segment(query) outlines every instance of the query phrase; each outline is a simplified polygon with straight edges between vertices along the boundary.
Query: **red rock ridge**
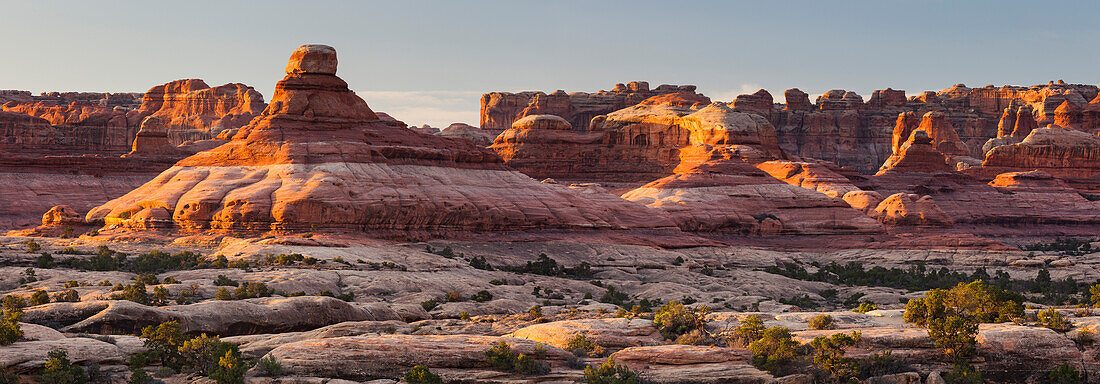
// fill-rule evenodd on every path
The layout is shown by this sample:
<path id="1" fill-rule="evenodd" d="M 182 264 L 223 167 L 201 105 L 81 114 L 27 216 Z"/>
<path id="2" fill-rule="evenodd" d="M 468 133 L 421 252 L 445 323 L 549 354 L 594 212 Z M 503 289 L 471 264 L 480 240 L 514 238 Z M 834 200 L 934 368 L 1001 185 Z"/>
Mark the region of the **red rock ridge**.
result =
<path id="1" fill-rule="evenodd" d="M 481 99 L 481 109 L 480 128 L 487 131 L 493 136 L 510 128 L 513 122 L 529 115 L 548 114 L 563 117 L 576 129 L 587 128 L 592 118 L 637 104 L 650 97 L 680 92 L 694 94 L 696 87 L 692 85 L 661 85 L 651 90 L 647 82 L 633 82 L 626 84 L 618 84 L 610 91 L 601 91 L 594 93 L 577 92 L 568 94 L 560 90 L 548 94 L 541 92 L 522 92 L 518 93 L 492 92 L 484 94 Z M 709 103 L 709 99 L 698 94 L 700 102 Z"/>
<path id="2" fill-rule="evenodd" d="M 387 233 L 408 237 L 424 232 L 437 234 L 455 231 L 516 231 L 542 229 L 673 229 L 672 221 L 616 196 L 588 188 L 576 189 L 537 181 L 505 168 L 499 156 L 468 141 L 421 134 L 381 119 L 336 75 L 334 48 L 308 44 L 297 49 L 287 65 L 287 76 L 277 83 L 273 99 L 260 116 L 238 131 L 227 144 L 187 157 L 145 185 L 90 211 L 87 216 L 88 222 L 103 221 L 109 226 L 197 230 L 214 229 L 280 230 L 337 229 L 370 231 L 376 235 Z"/>

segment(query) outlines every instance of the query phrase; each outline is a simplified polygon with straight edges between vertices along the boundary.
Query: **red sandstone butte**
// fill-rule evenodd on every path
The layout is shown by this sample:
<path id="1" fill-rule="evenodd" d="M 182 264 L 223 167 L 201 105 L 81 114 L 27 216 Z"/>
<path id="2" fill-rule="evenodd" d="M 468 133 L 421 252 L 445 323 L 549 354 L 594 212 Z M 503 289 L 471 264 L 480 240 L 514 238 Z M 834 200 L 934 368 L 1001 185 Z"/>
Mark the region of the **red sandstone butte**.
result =
<path id="1" fill-rule="evenodd" d="M 329 46 L 305 45 L 295 51 L 287 65 L 287 75 L 276 84 L 274 96 L 262 114 L 237 132 L 228 143 L 186 158 L 144 185 L 87 213 L 88 222 L 102 221 L 107 225 L 139 228 L 280 230 L 317 228 L 386 231 L 412 236 L 415 231 L 434 233 L 457 231 L 517 231 L 537 229 L 674 229 L 674 222 L 655 212 L 611 194 L 539 182 L 505 167 L 499 156 L 466 140 L 421 134 L 380 119 L 335 73 L 335 50 Z"/>

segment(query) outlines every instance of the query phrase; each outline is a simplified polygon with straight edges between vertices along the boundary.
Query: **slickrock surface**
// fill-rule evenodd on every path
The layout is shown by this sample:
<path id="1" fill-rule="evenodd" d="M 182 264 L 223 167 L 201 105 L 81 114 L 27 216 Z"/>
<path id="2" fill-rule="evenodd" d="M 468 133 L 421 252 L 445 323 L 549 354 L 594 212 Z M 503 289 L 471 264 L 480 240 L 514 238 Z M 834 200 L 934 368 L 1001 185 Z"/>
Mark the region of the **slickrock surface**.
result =
<path id="1" fill-rule="evenodd" d="M 121 332 L 139 332 L 143 327 L 169 321 L 179 321 L 184 333 L 207 333 L 225 335 L 251 334 L 261 332 L 287 332 L 313 328 L 348 321 L 379 321 L 400 319 L 399 315 L 388 307 L 375 305 L 359 306 L 349 304 L 337 299 L 325 297 L 293 297 L 289 298 L 270 298 L 225 302 L 210 302 L 161 308 L 146 306 L 127 301 L 86 302 L 77 304 L 67 303 L 54 303 L 37 307 L 26 312 L 27 322 L 46 322 L 56 319 L 74 318 L 70 313 L 79 313 L 78 318 L 90 313 L 95 313 L 63 329 L 69 332 L 91 332 L 98 333 Z"/>
<path id="2" fill-rule="evenodd" d="M 523 339 L 474 335 L 375 335 L 371 336 L 340 337 L 296 342 L 282 345 L 267 354 L 278 359 L 288 374 L 306 376 L 364 380 L 399 377 L 416 365 L 423 365 L 435 371 L 442 369 L 483 369 L 491 367 L 484 352 L 494 344 L 504 340 L 516 352 L 534 356 L 536 346 L 543 345 L 548 360 L 558 364 L 572 354 L 558 348 Z"/>
<path id="3" fill-rule="evenodd" d="M 704 346 L 672 345 L 642 346 L 624 349 L 611 355 L 615 362 L 641 372 L 648 381 L 655 383 L 775 383 L 776 379 L 771 375 L 752 366 L 751 355 L 747 350 Z"/>
<path id="4" fill-rule="evenodd" d="M 167 225 L 187 229 L 282 229 L 341 228 L 363 230 L 395 230 L 402 238 L 415 235 L 406 231 L 508 231 L 553 228 L 591 229 L 670 228 L 673 224 L 611 194 L 577 192 L 564 186 L 538 182 L 503 166 L 498 156 L 468 141 L 425 135 L 384 122 L 339 78 L 329 73 L 290 73 L 276 85 L 275 96 L 262 115 L 238 131 L 229 143 L 186 158 L 148 183 L 87 213 L 88 221 L 137 228 Z M 332 54 L 331 47 L 302 46 L 309 56 Z M 297 65 L 293 55 L 287 68 Z"/>
<path id="5" fill-rule="evenodd" d="M 531 340 L 565 349 L 571 339 L 578 335 L 584 335 L 588 340 L 605 348 L 620 348 L 644 345 L 656 345 L 661 344 L 664 338 L 657 330 L 652 321 L 641 319 L 614 318 L 612 319 L 592 319 L 559 321 L 528 326 L 510 333 L 504 336 Z"/>
<path id="6" fill-rule="evenodd" d="M 742 234 L 771 236 L 783 234 L 880 233 L 882 226 L 836 197 L 830 197 L 812 190 L 783 183 L 764 172 L 738 159 L 711 161 L 645 185 L 622 195 L 625 199 L 636 201 L 666 212 L 686 231 L 729 231 Z"/>

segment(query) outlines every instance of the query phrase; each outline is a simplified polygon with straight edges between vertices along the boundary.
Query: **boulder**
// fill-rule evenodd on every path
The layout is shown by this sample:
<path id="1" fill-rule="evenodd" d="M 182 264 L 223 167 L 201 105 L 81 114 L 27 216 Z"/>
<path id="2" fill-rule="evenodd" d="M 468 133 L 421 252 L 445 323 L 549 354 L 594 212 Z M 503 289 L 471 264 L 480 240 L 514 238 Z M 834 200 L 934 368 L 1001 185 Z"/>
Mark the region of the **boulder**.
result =
<path id="1" fill-rule="evenodd" d="M 46 340 L 17 342 L 6 346 L 0 346 L 0 369 L 27 373 L 41 369 L 48 359 L 48 352 L 55 350 L 62 350 L 66 351 L 68 359 L 74 364 L 86 365 L 92 363 L 103 365 L 122 364 L 126 363 L 126 357 L 118 347 L 109 343 L 90 338 L 78 337 Z"/>
<path id="2" fill-rule="evenodd" d="M 605 348 L 619 348 L 660 344 L 664 339 L 650 320 L 641 319 L 610 318 L 612 319 L 589 319 L 556 321 L 531 325 L 517 330 L 504 336 L 533 340 L 560 348 L 567 348 L 568 342 L 577 335 L 583 335 L 589 340 Z"/>
<path id="3" fill-rule="evenodd" d="M 195 304 L 158 307 L 147 306 L 128 301 L 99 301 L 75 303 L 54 303 L 28 308 L 25 312 L 24 321 L 50 325 L 66 325 L 62 330 L 70 332 L 105 333 L 121 332 L 138 333 L 143 327 L 170 321 L 179 321 L 183 332 L 191 334 L 208 333 L 226 336 L 264 332 L 285 332 L 309 330 L 328 325 L 349 321 L 371 321 L 400 320 L 400 316 L 384 304 L 356 304 L 329 297 L 317 296 L 303 296 L 286 298 L 276 297 L 230 301 L 209 301 Z"/>
<path id="4" fill-rule="evenodd" d="M 724 348 L 709 346 L 662 345 L 660 346 L 644 346 L 627 348 L 612 354 L 610 359 L 633 370 L 639 371 L 646 380 L 655 383 L 772 383 L 776 381 L 771 375 L 752 366 L 750 353 L 743 349 Z"/>
<path id="5" fill-rule="evenodd" d="M 885 198 L 874 210 L 874 216 L 881 222 L 889 226 L 949 227 L 954 224 L 953 220 L 942 210 L 930 196 L 921 196 L 914 194 L 898 193 Z"/>
<path id="6" fill-rule="evenodd" d="M 42 216 L 42 226 L 55 226 L 80 225 L 84 223 L 83 215 L 79 214 L 76 210 L 69 206 L 65 205 L 59 205 L 53 207 Z"/>
<path id="7" fill-rule="evenodd" d="M 538 346 L 545 349 L 546 360 L 553 364 L 558 364 L 573 354 L 558 348 L 528 340 L 503 337 L 468 335 L 373 335 L 367 336 L 341 337 L 301 341 L 283 345 L 276 348 L 267 355 L 280 360 L 287 375 L 295 375 L 347 379 L 360 381 L 385 378 L 399 377 L 416 365 L 423 365 L 436 372 L 447 368 L 470 370 L 491 367 L 485 352 L 495 344 L 504 341 L 516 352 L 534 356 Z"/>

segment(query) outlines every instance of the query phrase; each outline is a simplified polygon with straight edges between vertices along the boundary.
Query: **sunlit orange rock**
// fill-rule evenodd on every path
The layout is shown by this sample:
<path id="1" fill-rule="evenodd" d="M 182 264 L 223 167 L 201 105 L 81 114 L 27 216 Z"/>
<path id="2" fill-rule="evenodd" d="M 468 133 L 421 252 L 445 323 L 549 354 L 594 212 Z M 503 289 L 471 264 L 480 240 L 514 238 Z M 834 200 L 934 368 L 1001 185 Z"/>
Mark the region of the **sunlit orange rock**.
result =
<path id="1" fill-rule="evenodd" d="M 694 85 L 671 85 L 663 84 L 652 90 L 647 82 L 636 81 L 625 84 L 617 84 L 612 90 L 593 93 L 576 92 L 568 94 L 560 90 L 548 94 L 541 92 L 492 92 L 484 94 L 481 99 L 481 109 L 480 128 L 494 136 L 510 128 L 513 122 L 529 115 L 550 114 L 565 118 L 576 130 L 587 128 L 594 117 L 607 114 L 639 103 L 650 97 L 676 93 L 687 93 L 696 95 L 697 101 L 705 104 L 711 101 L 704 96 L 696 94 Z"/>
<path id="2" fill-rule="evenodd" d="M 714 159 L 647 184 L 623 194 L 623 198 L 642 203 L 667 213 L 686 231 L 716 231 L 745 235 L 768 236 L 784 234 L 836 234 L 877 233 L 883 231 L 879 223 L 851 207 L 843 200 L 782 182 L 731 154 L 714 151 Z"/>
<path id="3" fill-rule="evenodd" d="M 64 205 L 59 205 L 53 207 L 42 216 L 42 225 L 47 226 L 75 225 L 84 223 L 83 216 L 71 207 Z"/>
<path id="4" fill-rule="evenodd" d="M 879 203 L 872 213 L 879 221 L 890 226 L 915 226 L 938 227 L 949 227 L 954 224 L 953 220 L 941 209 L 930 196 L 921 196 L 914 194 L 898 193 L 888 197 Z"/>
<path id="5" fill-rule="evenodd" d="M 167 220 L 174 229 L 246 229 L 261 230 L 341 229 L 371 231 L 374 235 L 413 236 L 454 231 L 516 231 L 536 229 L 673 229 L 674 222 L 611 194 L 576 190 L 556 184 L 541 183 L 505 167 L 497 155 L 468 141 L 421 134 L 382 120 L 338 77 L 327 72 L 325 63 L 336 63 L 332 47 L 306 45 L 295 52 L 287 66 L 289 74 L 276 84 L 274 97 L 262 114 L 237 132 L 228 143 L 183 159 L 148 183 L 87 213 L 89 222 L 102 221 L 109 226 L 156 227 Z"/>

